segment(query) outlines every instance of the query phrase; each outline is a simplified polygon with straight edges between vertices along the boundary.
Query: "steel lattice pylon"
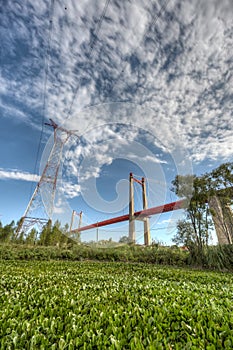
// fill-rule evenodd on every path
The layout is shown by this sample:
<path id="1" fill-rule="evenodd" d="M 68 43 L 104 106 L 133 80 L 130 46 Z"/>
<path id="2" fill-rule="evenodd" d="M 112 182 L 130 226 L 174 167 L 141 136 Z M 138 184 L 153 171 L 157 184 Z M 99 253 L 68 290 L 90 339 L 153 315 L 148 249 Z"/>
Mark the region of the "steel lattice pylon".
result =
<path id="1" fill-rule="evenodd" d="M 63 148 L 65 144 L 71 135 L 77 136 L 74 131 L 70 131 L 58 126 L 51 118 L 50 120 L 51 124 L 47 123 L 45 124 L 54 128 L 54 140 L 52 148 L 45 166 L 39 181 L 37 185 L 26 209 L 24 214 L 21 218 L 18 226 L 16 232 L 16 236 L 18 236 L 23 232 L 25 235 L 29 229 L 36 225 L 41 229 L 48 221 L 52 219 L 57 182 L 62 155 Z"/>

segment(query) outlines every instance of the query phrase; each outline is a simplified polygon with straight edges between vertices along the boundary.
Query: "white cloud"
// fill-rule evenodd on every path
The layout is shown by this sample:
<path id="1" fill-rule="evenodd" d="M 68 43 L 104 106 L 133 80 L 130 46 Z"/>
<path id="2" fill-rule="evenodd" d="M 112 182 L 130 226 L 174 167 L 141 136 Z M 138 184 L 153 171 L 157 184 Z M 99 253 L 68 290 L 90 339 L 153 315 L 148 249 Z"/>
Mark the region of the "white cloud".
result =
<path id="1" fill-rule="evenodd" d="M 173 219 L 175 218 L 171 218 L 167 219 L 164 219 L 160 221 L 157 222 L 158 225 L 170 224 L 174 224 L 175 225 L 176 224 L 176 220 Z"/>
<path id="2" fill-rule="evenodd" d="M 74 198 L 80 195 L 81 189 L 80 185 L 78 184 L 68 183 L 64 181 L 62 184 L 62 190 L 64 194 L 67 198 Z"/>
<path id="3" fill-rule="evenodd" d="M 179 146 L 187 150 L 195 162 L 206 159 L 228 159 L 233 156 L 229 145 L 232 141 L 232 119 L 233 67 L 232 63 L 233 29 L 232 23 L 233 9 L 231 0 L 203 2 L 199 0 L 180 3 L 171 1 L 159 19 L 155 20 L 160 8 L 159 4 L 154 4 L 139 0 L 135 2 L 110 2 L 94 42 L 90 32 L 95 33 L 106 2 L 80 1 L 70 1 L 66 11 L 64 4 L 54 3 L 52 30 L 49 34 L 49 9 L 47 1 L 26 0 L 27 3 L 14 5 L 10 3 L 4 8 L 2 27 L 3 31 L 2 44 L 7 55 L 0 84 L 3 97 L 8 100 L 14 101 L 14 105 L 8 102 L 1 103 L 7 115 L 15 115 L 16 119 L 26 122 L 33 120 L 34 125 L 41 125 L 34 118 L 34 112 L 42 113 L 43 97 L 45 93 L 45 114 L 62 124 L 69 112 L 72 120 L 70 124 L 81 132 L 105 123 L 117 122 L 134 124 L 138 128 L 144 128 L 162 142 L 166 150 L 171 152 Z M 101 108 L 97 106 L 85 111 L 83 107 L 97 103 L 112 101 L 130 101 L 147 107 L 141 115 L 131 106 L 131 113 L 124 113 L 125 107 L 117 113 L 101 113 Z M 25 53 L 20 51 L 17 45 L 22 40 L 25 45 Z M 45 77 L 46 61 L 48 66 L 47 87 Z M 98 160 L 100 165 L 104 163 L 104 156 L 100 155 Z M 25 113 L 22 105 L 26 106 L 31 112 Z M 126 140 L 121 134 L 118 141 Z M 47 47 L 50 34 L 50 48 Z M 93 50 L 89 49 L 92 40 Z M 105 162 L 112 162 L 109 157 Z M 14 64 L 7 63 L 12 59 Z M 98 171 L 92 170 L 98 176 Z"/>
<path id="4" fill-rule="evenodd" d="M 37 182 L 40 180 L 40 176 L 33 174 L 28 173 L 17 170 L 8 170 L 0 169 L 0 179 L 3 180 L 19 180 L 28 181 Z"/>
<path id="5" fill-rule="evenodd" d="M 8 117 L 10 115 L 14 115 L 18 123 L 19 122 L 29 122 L 29 120 L 28 115 L 27 115 L 22 111 L 18 109 L 13 106 L 10 106 L 5 103 L 2 103 L 0 100 L 0 106 L 3 112 L 3 116 L 6 117 Z"/>
<path id="6" fill-rule="evenodd" d="M 148 163 L 163 164 L 167 164 L 167 161 L 164 160 L 152 155 L 146 155 L 145 157 L 141 158 L 141 162 Z M 134 159 L 138 159 L 139 157 L 139 155 L 135 154 L 128 154 L 128 158 L 133 160 Z"/>

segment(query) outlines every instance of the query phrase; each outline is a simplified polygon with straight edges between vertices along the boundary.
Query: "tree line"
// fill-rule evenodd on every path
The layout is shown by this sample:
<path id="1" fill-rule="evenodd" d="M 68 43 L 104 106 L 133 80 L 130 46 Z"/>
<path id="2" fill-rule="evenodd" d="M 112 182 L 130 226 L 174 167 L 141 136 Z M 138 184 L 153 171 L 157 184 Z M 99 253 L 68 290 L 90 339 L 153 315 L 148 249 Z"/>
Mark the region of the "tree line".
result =
<path id="1" fill-rule="evenodd" d="M 17 224 L 13 221 L 9 224 L 3 226 L 0 221 L 0 243 L 6 243 L 25 244 L 29 245 L 50 246 L 60 246 L 68 244 L 78 240 L 80 236 L 73 237 L 75 236 L 70 236 L 69 231 L 69 226 L 67 223 L 63 228 L 58 220 L 52 225 L 52 221 L 48 220 L 47 224 L 43 228 L 41 232 L 38 231 L 33 227 L 26 236 L 23 231 L 18 237 L 16 233 Z"/>

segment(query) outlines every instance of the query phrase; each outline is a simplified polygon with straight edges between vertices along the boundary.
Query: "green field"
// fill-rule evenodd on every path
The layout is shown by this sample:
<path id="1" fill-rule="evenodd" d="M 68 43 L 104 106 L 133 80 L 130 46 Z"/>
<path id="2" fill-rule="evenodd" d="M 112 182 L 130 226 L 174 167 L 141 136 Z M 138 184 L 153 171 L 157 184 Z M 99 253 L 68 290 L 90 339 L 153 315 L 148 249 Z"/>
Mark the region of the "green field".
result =
<path id="1" fill-rule="evenodd" d="M 1 280 L 0 285 L 0 349 L 140 349 L 233 349 L 233 283 L 232 274 L 179 269 L 142 264 L 81 262 L 0 261 Z"/>

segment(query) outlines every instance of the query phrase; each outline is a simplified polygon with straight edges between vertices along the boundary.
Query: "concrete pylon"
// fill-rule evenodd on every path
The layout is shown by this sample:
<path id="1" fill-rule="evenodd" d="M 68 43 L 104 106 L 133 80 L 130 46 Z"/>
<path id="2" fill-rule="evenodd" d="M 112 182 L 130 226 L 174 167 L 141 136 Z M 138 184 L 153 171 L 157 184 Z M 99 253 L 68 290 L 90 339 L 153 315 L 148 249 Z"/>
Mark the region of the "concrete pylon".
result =
<path id="1" fill-rule="evenodd" d="M 134 174 L 130 173 L 129 178 L 129 240 L 131 243 L 135 243 L 135 225 L 134 208 L 134 182 L 133 175 Z"/>
<path id="2" fill-rule="evenodd" d="M 149 218 L 146 216 L 145 218 L 142 214 L 141 218 L 140 215 L 135 217 L 134 204 L 134 182 L 138 183 L 142 188 L 142 192 L 143 210 L 149 209 L 148 208 L 147 199 L 145 178 L 143 176 L 141 180 L 135 178 L 132 173 L 130 173 L 129 180 L 129 233 L 129 240 L 131 243 L 135 243 L 136 239 L 135 238 L 135 220 L 138 220 L 143 221 L 144 229 L 144 243 L 146 246 L 150 244 L 150 229 Z"/>
<path id="3" fill-rule="evenodd" d="M 219 244 L 222 245 L 226 244 L 230 244 L 232 243 L 232 239 L 231 234 L 225 220 L 224 214 L 221 203 L 218 197 L 216 196 L 212 196 L 209 200 L 209 207 L 212 212 L 212 216 L 215 227 L 216 232 Z"/>
<path id="4" fill-rule="evenodd" d="M 150 229 L 149 218 L 147 217 L 143 219 L 144 223 L 144 244 L 146 245 L 150 245 Z M 147 197 L 146 192 L 146 184 L 144 176 L 142 179 L 142 193 L 143 205 L 143 209 L 148 209 Z"/>
<path id="5" fill-rule="evenodd" d="M 229 236 L 229 240 L 231 244 L 233 240 L 233 212 L 231 206 L 228 204 L 222 204 L 222 208 L 224 219 L 225 225 L 226 225 Z"/>

